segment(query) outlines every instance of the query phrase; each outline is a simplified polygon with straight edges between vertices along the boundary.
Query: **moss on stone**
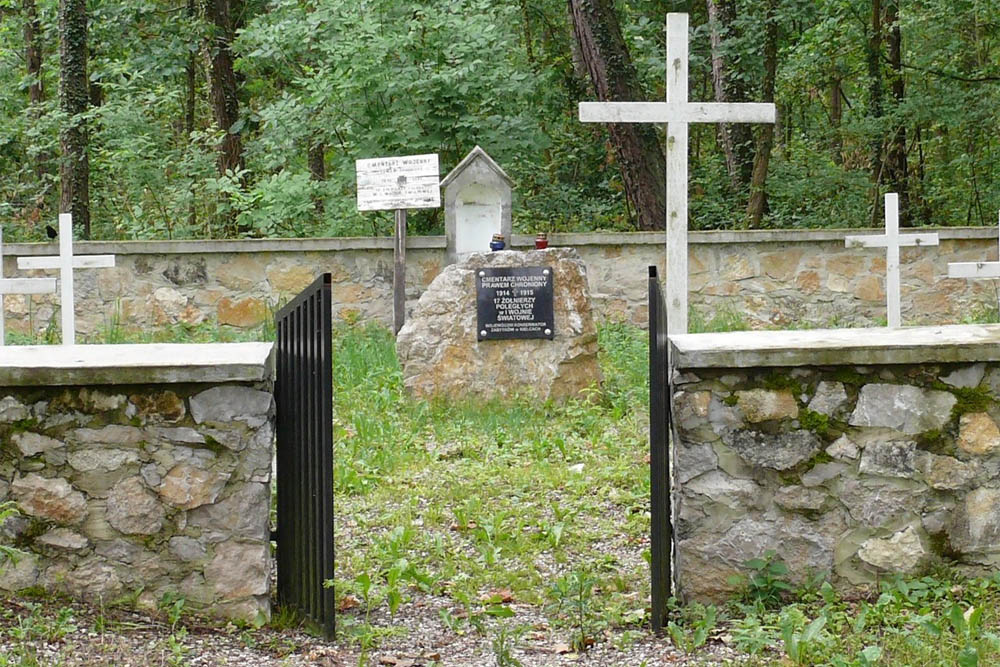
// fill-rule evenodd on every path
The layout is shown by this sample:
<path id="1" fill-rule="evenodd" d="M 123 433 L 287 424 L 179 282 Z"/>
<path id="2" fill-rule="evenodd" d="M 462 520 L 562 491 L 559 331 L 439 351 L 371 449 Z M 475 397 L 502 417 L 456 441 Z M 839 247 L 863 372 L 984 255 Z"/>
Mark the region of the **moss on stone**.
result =
<path id="1" fill-rule="evenodd" d="M 855 386 L 860 386 L 869 382 L 869 378 L 850 368 L 844 367 L 839 367 L 833 372 L 832 376 L 835 381 L 848 385 Z"/>
<path id="2" fill-rule="evenodd" d="M 799 381 L 784 373 L 780 372 L 772 372 L 763 378 L 761 382 L 761 387 L 774 391 L 789 391 L 796 397 L 803 392 L 802 385 Z"/>
<path id="3" fill-rule="evenodd" d="M 829 433 L 830 429 L 830 416 L 804 408 L 799 411 L 798 419 L 801 427 L 806 430 L 812 431 L 825 439 Z"/>
<path id="4" fill-rule="evenodd" d="M 967 413 L 983 412 L 996 400 L 990 391 L 986 389 L 977 387 L 969 388 L 946 387 L 946 390 L 951 392 L 955 396 L 957 400 L 952 410 L 952 417 L 955 418 Z"/>
<path id="5" fill-rule="evenodd" d="M 733 393 L 723 399 L 723 403 L 728 406 L 732 407 L 736 406 L 738 402 L 737 394 Z"/>
<path id="6" fill-rule="evenodd" d="M 940 455 L 948 453 L 952 448 L 952 442 L 945 432 L 939 429 L 931 429 L 914 436 L 918 449 Z"/>

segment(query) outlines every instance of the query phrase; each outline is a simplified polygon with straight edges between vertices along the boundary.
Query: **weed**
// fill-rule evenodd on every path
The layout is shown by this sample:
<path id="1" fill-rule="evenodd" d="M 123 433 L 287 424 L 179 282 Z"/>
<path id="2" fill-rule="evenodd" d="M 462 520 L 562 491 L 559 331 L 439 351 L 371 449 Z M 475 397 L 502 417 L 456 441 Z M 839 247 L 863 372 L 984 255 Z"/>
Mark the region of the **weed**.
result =
<path id="1" fill-rule="evenodd" d="M 516 626 L 510 627 L 503 623 L 501 623 L 491 641 L 496 667 L 522 667 L 522 663 L 513 656 L 513 652 L 518 646 L 526 629 L 522 626 Z"/>
<path id="2" fill-rule="evenodd" d="M 743 564 L 749 571 L 748 575 L 730 577 L 729 584 L 742 588 L 741 598 L 745 601 L 765 609 L 774 608 L 781 605 L 786 594 L 794 589 L 784 578 L 788 573 L 788 568 L 782 561 L 778 559 L 775 551 L 769 550 L 760 558 L 755 558 L 747 561 Z"/>
<path id="3" fill-rule="evenodd" d="M 584 651 L 594 642 L 590 634 L 591 617 L 593 613 L 592 604 L 594 589 L 597 579 L 586 569 L 574 571 L 557 579 L 550 587 L 549 596 L 553 599 L 558 613 L 565 613 L 574 626 L 575 633 L 572 638 L 571 645 L 575 650 Z"/>
<path id="4" fill-rule="evenodd" d="M 668 621 L 667 630 L 671 640 L 677 648 L 688 654 L 692 653 L 705 644 L 710 634 L 716 625 L 717 617 L 717 608 L 713 605 L 705 606 L 695 603 L 688 606 L 685 610 L 685 619 L 680 623 L 673 621 Z"/>

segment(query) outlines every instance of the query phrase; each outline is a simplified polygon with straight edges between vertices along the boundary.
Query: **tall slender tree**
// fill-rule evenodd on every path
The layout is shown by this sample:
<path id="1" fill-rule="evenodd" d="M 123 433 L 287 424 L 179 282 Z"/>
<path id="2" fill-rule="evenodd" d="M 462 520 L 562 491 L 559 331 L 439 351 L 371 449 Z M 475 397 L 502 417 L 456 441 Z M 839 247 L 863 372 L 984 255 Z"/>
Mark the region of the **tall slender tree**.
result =
<path id="1" fill-rule="evenodd" d="M 90 97 L 87 73 L 87 56 L 88 20 L 85 0 L 60 0 L 59 8 L 60 64 L 60 107 L 66 118 L 60 137 L 61 150 L 60 173 L 61 188 L 60 199 L 60 212 L 71 213 L 75 224 L 84 238 L 90 238 L 89 163 L 88 142 L 89 138 L 85 115 L 88 108 Z"/>
<path id="2" fill-rule="evenodd" d="M 636 101 L 644 98 L 633 63 L 624 40 L 612 0 L 568 0 L 575 39 L 599 101 Z M 648 124 L 623 124 L 608 124 L 615 155 L 620 166 L 626 194 L 638 214 L 638 227 L 645 230 L 664 229 L 666 222 L 666 200 L 665 157 L 654 128 Z"/>
<path id="3" fill-rule="evenodd" d="M 29 105 L 32 117 L 37 120 L 41 114 L 41 105 L 44 99 L 44 92 L 42 72 L 41 23 L 38 14 L 35 0 L 23 0 L 24 26 L 23 31 L 25 60 L 27 73 L 29 81 L 28 92 Z M 36 177 L 41 181 L 44 176 L 47 157 L 40 153 L 36 156 L 34 165 Z"/>
<path id="4" fill-rule="evenodd" d="M 236 29 L 236 18 L 242 10 L 242 0 L 206 0 L 206 13 L 211 25 L 210 57 L 211 61 L 211 95 L 214 118 L 220 130 L 226 132 L 219 147 L 218 169 L 221 176 L 229 170 L 238 171 L 244 166 L 240 128 L 236 125 L 240 114 L 237 79 L 234 69 L 234 59 L 232 47 Z"/>
<path id="5" fill-rule="evenodd" d="M 752 229 L 760 226 L 763 216 L 767 209 L 767 201 L 765 185 L 774 141 L 774 124 L 766 123 L 760 128 L 757 146 L 754 156 L 747 213 L 748 224 Z M 764 51 L 764 78 L 762 96 L 762 102 L 774 102 L 777 66 L 778 35 L 777 12 L 778 0 L 767 0 Z"/>
<path id="6" fill-rule="evenodd" d="M 706 0 L 710 30 L 712 82 L 716 102 L 749 102 L 746 86 L 731 55 L 733 51 L 724 43 L 729 39 L 738 39 L 736 0 Z M 732 193 L 741 193 L 750 184 L 754 161 L 752 131 L 748 123 L 718 124 L 718 133 L 725 157 Z"/>

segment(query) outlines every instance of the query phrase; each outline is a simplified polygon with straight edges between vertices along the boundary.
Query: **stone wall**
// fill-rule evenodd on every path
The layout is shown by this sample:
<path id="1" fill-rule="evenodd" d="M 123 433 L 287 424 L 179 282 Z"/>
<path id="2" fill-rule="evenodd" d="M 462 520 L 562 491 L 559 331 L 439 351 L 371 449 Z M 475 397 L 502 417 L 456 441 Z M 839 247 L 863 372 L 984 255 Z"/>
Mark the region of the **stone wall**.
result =
<path id="1" fill-rule="evenodd" d="M 392 247 L 390 238 L 350 239 L 77 243 L 77 253 L 111 253 L 117 256 L 116 268 L 76 272 L 78 332 L 95 337 L 112 326 L 130 329 L 207 321 L 242 329 L 258 328 L 275 310 L 326 270 L 333 274 L 334 317 L 391 323 Z M 690 234 L 690 304 L 707 320 L 720 311 L 740 312 L 753 328 L 869 326 L 885 320 L 884 249 L 844 249 L 844 231 L 697 232 Z M 940 247 L 902 249 L 902 311 L 905 324 L 957 323 L 978 307 L 997 305 L 995 282 L 947 279 L 947 262 L 995 260 L 997 229 L 975 228 L 940 229 Z M 664 276 L 663 233 L 626 234 L 551 234 L 550 245 L 575 247 L 586 264 L 596 317 L 645 324 L 647 320 L 646 291 L 647 265 L 656 264 Z M 409 309 L 445 265 L 445 237 L 410 237 L 408 241 L 407 299 Z M 9 329 L 44 331 L 57 316 L 58 300 L 55 295 L 25 297 L 16 295 L 5 298 Z M 10 244 L 6 246 L 5 276 L 30 275 L 16 269 L 15 257 L 55 253 L 53 244 Z M 514 247 L 529 247 L 533 237 L 514 235 Z"/>
<path id="2" fill-rule="evenodd" d="M 154 608 L 166 592 L 185 598 L 187 608 L 250 621 L 269 618 L 271 559 L 269 537 L 270 492 L 274 405 L 270 387 L 269 344 L 242 348 L 259 372 L 234 372 L 234 381 L 206 383 L 193 381 L 203 371 L 195 353 L 185 354 L 185 348 L 230 348 L 226 346 L 110 346 L 104 351 L 121 364 L 82 369 L 71 362 L 41 371 L 24 360 L 37 348 L 6 349 L 0 374 L 0 501 L 15 501 L 21 512 L 0 526 L 0 541 L 28 552 L 14 564 L 0 563 L 0 588 L 13 591 L 35 586 L 108 602 L 136 595 L 140 607 Z M 193 358 L 192 368 L 166 373 L 128 363 L 137 354 L 152 360 L 169 356 Z M 229 352 L 208 350 L 206 355 L 224 369 Z M 101 385 L 78 384 L 81 373 L 101 376 Z M 44 354 L 57 356 L 64 348 L 49 348 Z"/>
<path id="3" fill-rule="evenodd" d="M 778 332 L 675 337 L 673 469 L 677 582 L 684 598 L 719 601 L 735 591 L 730 576 L 747 572 L 745 562 L 773 551 L 788 565 L 791 577 L 800 582 L 809 573 L 826 573 L 838 589 L 873 587 L 878 578 L 894 573 L 915 575 L 942 561 L 968 574 L 993 573 L 1000 568 L 1000 326 L 917 328 L 890 338 L 880 331 L 851 330 L 831 335 L 821 332 Z"/>

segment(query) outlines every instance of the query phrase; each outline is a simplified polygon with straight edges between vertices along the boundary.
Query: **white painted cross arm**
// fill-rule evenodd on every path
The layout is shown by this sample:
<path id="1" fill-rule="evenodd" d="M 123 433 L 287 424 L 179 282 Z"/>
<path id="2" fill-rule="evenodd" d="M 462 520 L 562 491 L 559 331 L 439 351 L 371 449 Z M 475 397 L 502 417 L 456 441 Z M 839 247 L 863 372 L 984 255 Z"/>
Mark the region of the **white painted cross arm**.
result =
<path id="1" fill-rule="evenodd" d="M 33 269 L 42 270 L 63 269 L 62 256 L 38 256 L 36 257 L 18 257 L 18 269 L 29 270 Z M 86 256 L 73 256 L 71 262 L 71 268 L 76 269 L 105 268 L 115 267 L 115 255 L 88 255 Z"/>
<path id="2" fill-rule="evenodd" d="M 59 256 L 25 257 L 18 257 L 18 268 L 23 269 L 56 269 L 60 270 L 61 316 L 63 345 L 75 345 L 75 310 L 73 269 L 108 268 L 115 266 L 115 255 L 107 255 L 73 256 L 72 218 L 70 214 L 59 214 Z"/>
<path id="3" fill-rule="evenodd" d="M 692 123 L 774 123 L 776 116 L 775 104 L 766 103 L 713 103 L 691 102 L 674 103 L 666 102 L 579 102 L 579 117 L 582 122 L 635 123 L 671 123 L 675 122 Z"/>
<path id="4" fill-rule="evenodd" d="M 5 325 L 4 294 L 37 294 L 54 293 L 56 289 L 56 282 L 54 278 L 3 278 L 3 258 L 2 229 L 0 229 L 0 346 L 5 345 Z"/>
<path id="5" fill-rule="evenodd" d="M 948 263 L 948 276 L 951 278 L 1000 278 L 1000 261 L 996 262 L 972 262 Z"/>

